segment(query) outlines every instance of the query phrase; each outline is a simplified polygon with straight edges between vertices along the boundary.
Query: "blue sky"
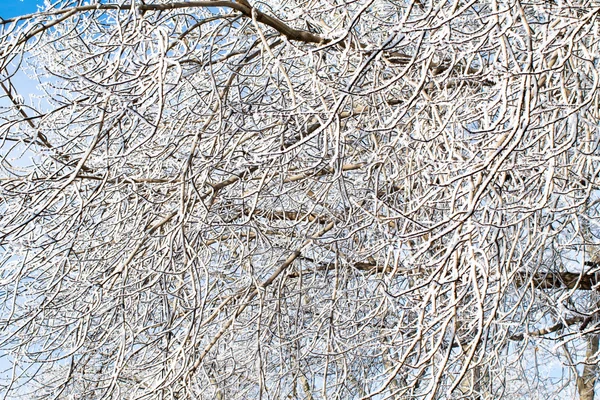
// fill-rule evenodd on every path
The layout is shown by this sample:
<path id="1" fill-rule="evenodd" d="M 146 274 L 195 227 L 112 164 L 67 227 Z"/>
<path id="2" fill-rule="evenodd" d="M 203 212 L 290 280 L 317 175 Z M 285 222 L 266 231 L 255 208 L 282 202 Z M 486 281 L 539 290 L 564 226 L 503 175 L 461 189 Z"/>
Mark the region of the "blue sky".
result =
<path id="1" fill-rule="evenodd" d="M 0 0 L 0 17 L 4 18 L 8 18 L 31 13 L 37 11 L 37 5 L 42 3 L 44 0 Z M 5 382 L 9 375 L 1 372 L 2 371 L 12 367 L 11 358 L 7 358 L 6 354 L 0 353 L 0 382 Z M 26 92 L 34 91 L 32 83 L 26 78 L 15 79 L 14 83 L 22 92 L 24 88 Z M 0 147 L 0 155 L 6 151 Z M 28 93 L 23 93 L 28 97 Z"/>
<path id="2" fill-rule="evenodd" d="M 9 18 L 32 13 L 38 11 L 38 5 L 43 4 L 43 0 L 0 0 L 0 17 L 5 18 Z M 41 92 L 37 89 L 38 82 L 29 78 L 22 72 L 18 72 L 11 80 L 17 91 L 28 105 L 32 103 L 31 95 Z M 20 149 L 15 148 L 8 157 L 18 157 L 20 153 L 22 157 L 18 160 L 12 159 L 13 164 L 23 167 L 31 164 L 30 158 L 34 156 L 31 152 L 19 153 Z M 0 107 L 9 107 L 12 105 L 4 95 L 0 89 Z M 0 147 L 0 157 L 7 155 L 7 147 Z M 4 367 L 6 364 L 0 361 L 0 367 Z M 13 67 L 10 72 L 15 72 Z M 0 248 L 0 255 L 3 253 Z"/>
<path id="3" fill-rule="evenodd" d="M 43 4 L 43 0 L 0 0 L 0 17 L 5 18 L 9 18 L 22 15 L 31 13 L 37 11 L 37 5 Z"/>

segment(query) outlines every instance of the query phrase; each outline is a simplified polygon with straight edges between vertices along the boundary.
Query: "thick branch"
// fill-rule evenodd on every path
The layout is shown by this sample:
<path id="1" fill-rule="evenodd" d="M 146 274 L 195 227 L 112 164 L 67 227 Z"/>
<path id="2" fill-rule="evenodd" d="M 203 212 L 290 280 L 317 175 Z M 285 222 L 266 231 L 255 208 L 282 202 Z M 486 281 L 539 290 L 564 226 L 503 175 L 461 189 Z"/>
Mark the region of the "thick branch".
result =
<path id="1" fill-rule="evenodd" d="M 576 316 L 560 321 L 548 327 L 546 327 L 536 331 L 525 333 L 525 332 L 517 334 L 511 336 L 510 339 L 516 341 L 520 341 L 525 339 L 525 337 L 540 337 L 557 331 L 561 329 L 583 321 L 584 317 L 579 316 Z"/>
<path id="2" fill-rule="evenodd" d="M 176 2 L 161 4 L 143 4 L 135 5 L 134 3 L 122 4 L 94 4 L 62 9 L 43 12 L 41 14 L 46 16 L 57 15 L 63 16 L 47 25 L 43 25 L 24 37 L 28 39 L 56 24 L 77 13 L 82 12 L 98 10 L 109 10 L 128 11 L 132 9 L 137 9 L 141 12 L 150 11 L 162 11 L 188 8 L 227 7 L 238 11 L 250 18 L 252 17 L 252 7 L 230 1 L 214 0 L 216 1 L 204 1 Z M 299 41 L 309 43 L 327 43 L 326 39 L 320 36 L 307 31 L 293 28 L 276 18 L 255 9 L 256 16 L 256 20 L 275 29 L 290 40 Z M 31 14 L 29 15 L 3 20 L 0 23 L 2 25 L 21 20 L 31 18 L 40 14 Z"/>
<path id="3" fill-rule="evenodd" d="M 551 272 L 537 272 L 533 274 L 526 272 L 517 272 L 515 279 L 519 286 L 531 284 L 537 289 L 564 289 L 587 290 L 593 290 L 594 288 L 599 282 L 598 276 L 594 273 L 590 274 L 588 273 L 558 272 Z"/>

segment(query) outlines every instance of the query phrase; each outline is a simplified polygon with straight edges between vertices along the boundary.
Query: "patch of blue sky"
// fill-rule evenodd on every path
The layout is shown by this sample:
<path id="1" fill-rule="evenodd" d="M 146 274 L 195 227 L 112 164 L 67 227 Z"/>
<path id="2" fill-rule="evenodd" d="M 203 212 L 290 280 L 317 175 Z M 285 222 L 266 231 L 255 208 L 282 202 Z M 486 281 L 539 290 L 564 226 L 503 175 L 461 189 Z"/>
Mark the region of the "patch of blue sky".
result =
<path id="1" fill-rule="evenodd" d="M 33 13 L 37 11 L 39 7 L 43 5 L 43 0 L 2 0 L 0 3 L 0 16 L 2 19 L 6 19 Z"/>
<path id="2" fill-rule="evenodd" d="M 18 56 L 3 72 L 1 78 L 7 88 L 11 86 L 12 97 L 19 103 L 24 104 L 20 108 L 30 117 L 34 116 L 41 110 L 50 108 L 48 103 L 43 100 L 44 96 L 39 86 L 41 82 L 33 76 L 33 72 L 20 63 L 25 61 Z M 10 176 L 21 175 L 34 164 L 36 156 L 34 151 L 24 142 L 20 143 L 10 139 L 10 132 L 20 129 L 16 125 L 8 131 L 2 131 L 9 134 L 5 137 L 0 137 L 0 159 L 2 163 L 0 170 L 0 177 L 5 177 L 7 170 L 11 171 Z M 7 19 L 31 14 L 41 10 L 44 4 L 44 0 L 0 0 L 0 18 Z M 16 106 L 6 94 L 4 90 L 0 90 L 0 126 L 5 129 L 4 124 L 17 113 Z M 8 78 L 10 81 L 3 81 Z"/>
<path id="3" fill-rule="evenodd" d="M 0 18 L 6 19 L 37 12 L 43 3 L 43 0 L 0 0 Z M 14 159 L 10 161 L 18 166 L 26 167 L 32 164 L 32 158 L 33 154 L 25 150 L 25 146 L 19 146 L 18 149 L 6 144 L 0 150 L 0 156 Z M 26 98 L 40 91 L 37 88 L 37 82 L 33 81 L 23 73 L 21 72 L 14 76 L 11 80 L 15 86 L 20 96 Z M 0 351 L 0 394 L 7 394 L 2 392 L 7 388 L 4 385 L 8 384 L 13 373 L 13 368 L 12 357 L 4 351 Z M 0 102 L 0 107 L 7 107 L 12 106 L 2 92 Z M 0 247 L 0 257 L 2 257 L 4 248 Z M 21 391 L 17 388 L 17 393 Z M 13 154 L 5 154 L 9 152 Z"/>

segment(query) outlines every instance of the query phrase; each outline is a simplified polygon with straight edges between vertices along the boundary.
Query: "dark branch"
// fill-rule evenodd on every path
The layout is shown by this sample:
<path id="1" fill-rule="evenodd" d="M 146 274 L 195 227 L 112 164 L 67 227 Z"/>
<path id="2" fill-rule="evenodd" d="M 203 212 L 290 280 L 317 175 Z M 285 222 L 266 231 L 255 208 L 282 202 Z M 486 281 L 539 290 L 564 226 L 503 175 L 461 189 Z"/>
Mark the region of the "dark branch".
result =
<path id="1" fill-rule="evenodd" d="M 77 13 L 98 10 L 109 10 L 128 11 L 133 8 L 141 11 L 139 12 L 158 11 L 162 11 L 187 8 L 226 7 L 239 11 L 247 17 L 252 18 L 252 7 L 234 2 L 230 1 L 214 0 L 216 1 L 204 1 L 176 2 L 161 4 L 142 4 L 136 5 L 132 3 L 124 4 L 99 4 L 87 5 L 57 10 L 53 10 L 40 13 L 32 14 L 0 21 L 0 25 L 4 25 L 10 23 L 21 20 L 28 19 L 41 15 L 47 16 L 58 15 L 63 16 L 47 25 L 43 25 L 33 31 L 24 38 L 27 40 L 39 33 Z M 275 29 L 290 40 L 299 41 L 309 43 L 327 43 L 326 39 L 318 35 L 305 30 L 296 29 L 289 26 L 277 18 L 268 15 L 256 9 L 256 20 Z"/>
<path id="2" fill-rule="evenodd" d="M 599 283 L 599 277 L 594 273 L 553 272 L 547 271 L 549 272 L 537 272 L 533 275 L 528 272 L 518 272 L 515 277 L 516 283 L 520 286 L 532 284 L 537 289 L 564 289 L 587 290 L 594 290 L 595 286 Z"/>
<path id="3" fill-rule="evenodd" d="M 525 332 L 517 334 L 510 336 L 510 340 L 519 341 L 523 340 L 527 337 L 540 337 L 557 331 L 564 328 L 580 322 L 584 321 L 584 317 L 579 316 L 575 316 L 556 323 L 550 326 L 536 331 L 525 333 Z"/>

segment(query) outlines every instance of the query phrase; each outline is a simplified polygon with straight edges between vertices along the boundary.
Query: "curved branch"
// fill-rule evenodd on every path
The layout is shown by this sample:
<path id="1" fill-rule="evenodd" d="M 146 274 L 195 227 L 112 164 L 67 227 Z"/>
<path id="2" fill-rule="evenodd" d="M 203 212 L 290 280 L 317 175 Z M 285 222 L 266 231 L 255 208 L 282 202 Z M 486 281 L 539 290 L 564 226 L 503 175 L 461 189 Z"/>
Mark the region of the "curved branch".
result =
<path id="1" fill-rule="evenodd" d="M 143 4 L 137 5 L 133 3 L 121 4 L 93 4 L 43 12 L 7 19 L 0 21 L 0 25 L 5 25 L 14 22 L 31 18 L 38 15 L 43 15 L 47 16 L 60 15 L 61 17 L 52 22 L 48 25 L 42 25 L 23 37 L 18 43 L 22 43 L 28 40 L 34 36 L 63 21 L 76 13 L 98 10 L 107 10 L 128 11 L 132 9 L 137 9 L 141 12 L 154 11 L 163 11 L 188 8 L 227 7 L 240 12 L 248 18 L 252 17 L 252 8 L 247 5 L 229 1 L 216 0 L 214 1 L 205 1 L 175 2 L 163 4 Z M 257 21 L 269 26 L 276 30 L 290 40 L 298 41 L 308 43 L 327 43 L 327 39 L 308 31 L 293 28 L 276 18 L 268 15 L 258 10 L 255 10 Z"/>
<path id="2" fill-rule="evenodd" d="M 521 341 L 525 339 L 525 337 L 540 337 L 557 331 L 563 328 L 576 324 L 576 323 L 584 321 L 584 317 L 579 316 L 575 316 L 556 323 L 552 325 L 533 332 L 521 333 L 510 336 L 510 340 L 517 341 Z"/>

